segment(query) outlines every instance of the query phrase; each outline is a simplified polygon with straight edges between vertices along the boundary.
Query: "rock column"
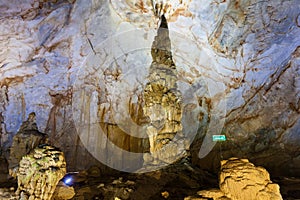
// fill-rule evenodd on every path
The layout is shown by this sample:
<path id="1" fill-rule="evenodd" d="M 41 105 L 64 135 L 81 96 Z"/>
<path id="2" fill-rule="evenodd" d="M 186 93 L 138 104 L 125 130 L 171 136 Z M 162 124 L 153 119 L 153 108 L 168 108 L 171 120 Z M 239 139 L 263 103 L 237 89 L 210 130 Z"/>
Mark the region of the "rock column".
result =
<path id="1" fill-rule="evenodd" d="M 152 46 L 151 52 L 153 60 L 150 67 L 150 72 L 148 78 L 148 82 L 146 85 L 144 92 L 144 99 L 145 105 L 143 109 L 145 115 L 149 118 L 150 122 L 147 128 L 147 133 L 149 137 L 151 158 L 150 161 L 154 164 L 161 162 L 172 163 L 178 155 L 184 153 L 183 142 L 179 139 L 182 138 L 182 126 L 181 122 L 182 114 L 182 96 L 177 87 L 177 72 L 176 67 L 172 59 L 171 46 L 171 42 L 169 36 L 168 26 L 165 18 L 162 16 L 161 24 Z M 179 138 L 174 137 L 178 134 Z M 182 144 L 182 148 L 180 148 L 180 144 Z"/>

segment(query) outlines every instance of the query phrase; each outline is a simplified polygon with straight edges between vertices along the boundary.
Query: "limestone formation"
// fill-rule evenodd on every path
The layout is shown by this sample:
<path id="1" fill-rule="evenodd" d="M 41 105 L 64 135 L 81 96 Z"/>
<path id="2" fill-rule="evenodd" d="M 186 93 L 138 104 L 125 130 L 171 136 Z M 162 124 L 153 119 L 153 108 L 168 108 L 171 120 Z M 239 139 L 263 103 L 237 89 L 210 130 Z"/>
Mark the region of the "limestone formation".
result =
<path id="1" fill-rule="evenodd" d="M 52 199 L 53 200 L 65 200 L 72 199 L 74 197 L 75 193 L 74 188 L 72 186 L 68 186 L 63 183 L 65 182 L 60 181 L 57 185 L 53 194 Z"/>
<path id="2" fill-rule="evenodd" d="M 154 41 L 151 50 L 153 61 L 151 64 L 149 72 L 148 81 L 145 87 L 144 94 L 144 100 L 145 104 L 143 109 L 144 113 L 150 120 L 149 125 L 147 128 L 147 133 L 149 137 L 150 145 L 150 152 L 154 159 L 153 161 L 148 159 L 145 161 L 151 161 L 154 163 L 158 162 L 157 159 L 161 161 L 172 163 L 172 161 L 176 160 L 176 156 L 184 153 L 183 141 L 174 137 L 178 135 L 182 137 L 182 127 L 181 123 L 182 113 L 182 99 L 181 94 L 177 87 L 177 74 L 176 67 L 172 59 L 171 48 L 171 43 L 169 37 L 169 33 L 166 19 L 162 16 L 161 24 Z"/>
<path id="3" fill-rule="evenodd" d="M 16 192 L 20 199 L 25 200 L 36 200 L 41 199 L 46 200 L 50 200 L 60 179 L 62 179 L 66 173 L 66 164 L 63 152 L 56 148 L 48 145 L 41 145 L 33 150 L 30 154 L 24 156 L 20 162 L 20 165 L 17 173 L 18 183 L 18 188 Z"/>
<path id="4" fill-rule="evenodd" d="M 150 26 L 156 26 L 159 21 L 159 18 L 163 15 L 165 15 L 168 21 L 175 21 L 180 16 L 192 16 L 192 13 L 188 9 L 191 0 L 151 0 L 153 1 L 147 0 L 141 0 L 134 2 L 130 0 L 126 0 L 122 1 L 112 0 L 111 4 L 116 13 L 124 20 L 133 21 L 139 25 L 137 26 L 145 27 Z"/>
<path id="5" fill-rule="evenodd" d="M 7 161 L 3 155 L 2 154 L 1 152 L 0 155 L 0 184 L 7 181 L 8 175 L 8 165 Z"/>
<path id="6" fill-rule="evenodd" d="M 230 158 L 232 159 L 222 161 L 221 165 L 220 182 L 220 188 L 223 193 L 228 197 L 234 200 L 262 200 L 269 199 L 278 200 L 282 199 L 279 189 L 279 185 L 274 183 L 270 180 L 270 176 L 266 169 L 262 167 L 256 167 L 246 159 L 242 159 Z"/>
<path id="7" fill-rule="evenodd" d="M 189 197 L 185 200 L 192 200 L 213 198 L 215 200 L 264 200 L 268 199 L 277 200 L 282 200 L 281 193 L 280 195 L 279 185 L 274 183 L 270 180 L 270 176 L 266 169 L 262 167 L 256 167 L 246 159 L 231 158 L 228 160 L 223 160 L 221 163 L 221 169 L 219 183 L 220 189 L 215 189 L 203 191 L 198 192 L 199 197 Z"/>
<path id="8" fill-rule="evenodd" d="M 79 109 L 83 121 L 89 123 L 100 122 L 109 139 L 98 141 L 107 149 L 108 140 L 118 147 L 127 151 L 145 153 L 150 149 L 139 136 L 132 137 L 122 130 L 112 118 L 115 114 L 111 108 L 116 105 L 126 108 L 128 118 L 139 126 L 146 124 L 142 115 L 143 103 L 142 99 L 147 75 L 153 57 L 149 53 L 162 13 L 166 16 L 170 33 L 172 57 L 183 86 L 180 91 L 184 91 L 191 86 L 196 86 L 200 74 L 210 86 L 217 83 L 224 87 L 210 89 L 212 105 L 226 99 L 226 122 L 223 129 L 228 139 L 222 147 L 224 158 L 237 157 L 246 157 L 267 168 L 273 174 L 280 175 L 284 174 L 294 176 L 300 173 L 299 160 L 300 98 L 299 59 L 300 33 L 299 0 L 280 0 L 272 1 L 250 0 L 124 0 L 84 0 L 78 1 L 0 0 L 0 110 L 4 120 L 5 134 L 1 136 L 6 152 L 12 143 L 12 137 L 18 130 L 29 110 L 34 110 L 38 115 L 37 122 L 41 132 L 49 133 L 55 144 L 66 153 L 69 166 L 76 171 L 100 163 L 92 156 L 93 148 L 88 154 L 87 150 L 96 139 L 92 133 L 99 131 L 89 126 L 83 128 L 89 145 L 83 145 L 76 132 L 79 122 L 73 119 L 73 108 Z M 206 120 L 197 128 L 199 135 L 193 143 L 191 150 L 194 164 L 206 170 L 212 170 L 216 172 L 219 168 L 220 158 L 219 148 L 214 148 L 208 156 L 201 160 L 197 158 L 206 132 L 206 127 L 212 120 Z M 77 95 L 74 85 L 80 73 L 87 75 L 79 84 L 79 89 L 90 87 L 92 92 L 85 95 Z M 103 74 L 114 60 L 110 57 L 115 58 L 121 66 L 103 78 Z M 97 111 L 99 118 L 91 122 L 93 111 Z M 192 105 L 187 113 L 196 116 Z M 208 112 L 204 117 L 209 118 L 212 114 Z M 196 124 L 188 118 L 187 123 Z M 108 82 L 100 81 L 106 77 Z M 106 161 L 112 157 L 107 156 Z"/>
<path id="9" fill-rule="evenodd" d="M 14 177 L 16 176 L 16 171 L 17 173 L 19 163 L 23 156 L 27 155 L 32 150 L 39 145 L 45 143 L 47 139 L 47 136 L 39 131 L 36 122 L 36 116 L 34 112 L 30 113 L 27 120 L 23 122 L 19 130 L 15 136 L 14 136 L 12 145 L 10 149 L 10 154 L 8 162 L 9 162 L 9 167 L 10 175 Z"/>
<path id="10" fill-rule="evenodd" d="M 0 143 L 1 149 L 2 151 L 3 141 L 2 137 L 4 137 L 1 135 L 4 135 L 4 131 L 5 131 L 3 126 L 4 124 L 4 120 L 1 112 L 0 115 Z"/>
<path id="11" fill-rule="evenodd" d="M 18 200 L 18 199 L 14 192 L 15 189 L 13 187 L 11 188 L 0 188 L 0 199 L 3 200 Z"/>

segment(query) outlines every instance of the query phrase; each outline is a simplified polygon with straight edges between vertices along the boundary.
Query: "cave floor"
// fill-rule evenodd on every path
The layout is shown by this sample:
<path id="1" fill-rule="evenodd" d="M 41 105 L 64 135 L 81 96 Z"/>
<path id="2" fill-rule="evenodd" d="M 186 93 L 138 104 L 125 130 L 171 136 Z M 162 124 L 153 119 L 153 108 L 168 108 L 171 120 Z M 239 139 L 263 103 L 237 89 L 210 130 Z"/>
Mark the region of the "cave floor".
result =
<path id="1" fill-rule="evenodd" d="M 215 187 L 218 187 L 217 176 L 201 170 L 193 168 L 182 162 L 181 164 L 177 164 L 158 171 L 141 174 L 131 174 L 123 173 L 113 176 L 101 177 L 100 179 L 90 178 L 84 183 L 80 183 L 74 186 L 76 193 L 74 199 L 78 200 L 85 196 L 85 199 L 113 199 L 118 196 L 121 199 L 143 200 L 152 199 L 183 199 L 188 196 L 196 194 L 200 189 L 207 189 Z M 92 191 L 87 193 L 86 191 Z"/>
<path id="2" fill-rule="evenodd" d="M 71 199 L 76 200 L 94 200 L 98 199 L 105 200 L 116 200 L 120 199 L 139 200 L 159 200 L 163 199 L 182 200 L 188 196 L 196 196 L 198 191 L 207 189 L 218 188 L 218 175 L 209 173 L 191 165 L 187 162 L 179 162 L 168 167 L 157 171 L 140 174 L 128 173 L 122 173 L 104 174 L 100 173 L 97 167 L 92 168 L 89 170 L 69 175 L 72 177 L 72 183 L 69 184 L 74 187 L 76 195 Z M 272 181 L 280 185 L 281 194 L 284 200 L 300 200 L 300 177 L 277 177 L 272 179 Z M 11 180 L 8 182 L 0 184 L 0 188 L 18 187 L 16 181 Z"/>
<path id="3" fill-rule="evenodd" d="M 141 200 L 164 200 L 162 199 L 182 200 L 188 196 L 196 196 L 197 192 L 201 190 L 205 190 L 214 188 L 218 188 L 218 174 L 211 174 L 205 171 L 198 169 L 192 171 L 184 166 L 177 167 L 175 168 L 171 168 L 150 173 L 144 174 L 121 174 L 118 176 L 110 176 L 99 178 L 90 178 L 85 182 L 78 183 L 74 186 L 76 193 L 74 200 L 93 199 L 99 199 L 108 200 L 115 199 L 115 197 L 119 197 L 120 199 Z M 300 178 L 289 177 L 291 178 L 283 177 L 278 177 L 272 181 L 279 184 L 282 196 L 284 200 L 300 200 Z"/>

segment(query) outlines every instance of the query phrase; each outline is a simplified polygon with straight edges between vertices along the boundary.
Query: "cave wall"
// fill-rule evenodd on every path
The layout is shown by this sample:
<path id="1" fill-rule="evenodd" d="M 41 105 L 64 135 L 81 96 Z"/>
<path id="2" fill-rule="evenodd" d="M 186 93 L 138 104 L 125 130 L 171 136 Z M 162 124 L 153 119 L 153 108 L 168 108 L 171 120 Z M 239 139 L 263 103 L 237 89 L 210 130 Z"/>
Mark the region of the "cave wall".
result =
<path id="1" fill-rule="evenodd" d="M 191 147 L 192 159 L 194 163 L 205 169 L 217 169 L 221 158 L 233 156 L 247 157 L 257 165 L 263 165 L 277 173 L 299 174 L 300 170 L 300 32 L 300 5 L 297 0 L 286 1 L 276 0 L 269 2 L 253 0 L 210 1 L 202 0 L 169 1 L 157 2 L 157 6 L 152 6 L 151 1 L 79 0 L 58 0 L 46 1 L 28 0 L 20 2 L 4 0 L 0 4 L 0 91 L 1 147 L 6 150 L 10 147 L 13 136 L 30 112 L 36 112 L 39 130 L 48 134 L 52 144 L 61 148 L 65 153 L 70 170 L 81 169 L 97 163 L 98 149 L 87 148 L 95 141 L 99 140 L 95 130 L 101 128 L 108 138 L 100 143 L 111 142 L 125 150 L 135 152 L 149 152 L 149 145 L 147 139 L 142 137 L 146 120 L 142 110 L 143 104 L 143 91 L 151 62 L 151 48 L 159 23 L 159 15 L 164 13 L 168 22 L 173 57 L 178 73 L 178 86 L 184 93 L 186 109 L 186 126 L 182 129 L 187 132 L 199 131 Z M 202 159 L 197 156 L 206 135 L 221 132 L 227 135 L 227 142 L 216 144 L 210 153 Z M 191 109 L 195 107 L 199 108 L 195 116 L 189 116 L 194 113 Z M 81 122 L 98 126 L 82 126 Z M 198 121 L 194 123 L 194 117 L 198 117 Z"/>

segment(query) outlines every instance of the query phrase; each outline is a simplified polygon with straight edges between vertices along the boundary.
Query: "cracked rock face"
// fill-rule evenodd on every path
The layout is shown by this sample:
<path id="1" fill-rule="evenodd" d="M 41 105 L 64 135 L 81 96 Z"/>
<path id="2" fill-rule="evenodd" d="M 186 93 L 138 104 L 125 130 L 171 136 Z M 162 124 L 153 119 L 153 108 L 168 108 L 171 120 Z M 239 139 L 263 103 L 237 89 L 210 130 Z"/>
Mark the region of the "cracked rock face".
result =
<path id="1" fill-rule="evenodd" d="M 164 15 L 168 21 L 176 21 L 179 16 L 192 16 L 191 12 L 188 9 L 191 0 L 155 0 L 151 1 L 147 0 L 142 0 L 134 1 L 126 0 L 121 2 L 116 0 L 111 0 L 111 4 L 116 13 L 125 21 L 132 21 L 141 27 L 149 27 L 153 26 L 154 27 L 158 25 L 161 16 Z M 140 12 L 140 15 L 136 14 Z"/>
<path id="2" fill-rule="evenodd" d="M 78 135 L 78 121 L 74 120 L 74 107 L 82 111 L 81 119 L 85 122 L 94 123 L 90 120 L 92 115 L 108 138 L 99 142 L 105 146 L 109 140 L 117 146 L 127 151 L 144 153 L 150 151 L 149 139 L 140 137 L 134 126 L 121 126 L 115 118 L 122 118 L 124 112 L 132 123 L 142 127 L 148 124 L 147 118 L 150 114 L 145 114 L 143 96 L 149 75 L 162 74 L 156 67 L 153 73 L 150 68 L 152 62 L 151 47 L 159 25 L 159 18 L 164 15 L 168 23 L 172 59 L 176 69 L 177 86 L 182 95 L 183 109 L 173 121 L 184 121 L 190 129 L 182 128 L 183 135 L 190 131 L 199 133 L 191 147 L 193 162 L 202 168 L 216 171 L 219 167 L 220 160 L 232 157 L 246 157 L 254 163 L 266 167 L 271 173 L 293 175 L 300 173 L 300 136 L 300 81 L 299 77 L 300 41 L 299 11 L 300 5 L 297 0 L 285 1 L 232 0 L 228 1 L 215 0 L 153 1 L 78 0 L 74 1 L 60 0 L 46 1 L 28 0 L 20 2 L 15 0 L 5 0 L 0 3 L 0 86 L 1 147 L 5 153 L 13 142 L 13 137 L 22 123 L 31 112 L 37 113 L 36 119 L 40 131 L 49 134 L 50 143 L 61 148 L 65 153 L 69 168 L 73 170 L 86 168 L 97 162 Z M 221 101 L 226 101 L 225 106 L 220 111 L 226 112 L 222 118 L 225 122 L 222 131 L 227 137 L 227 141 L 216 145 L 206 157 L 199 159 L 198 154 L 209 127 L 209 123 L 214 123 L 213 113 Z M 85 127 L 82 133 L 87 135 L 89 143 L 96 141 L 92 127 Z M 90 88 L 92 92 L 85 94 L 79 92 L 81 88 L 73 86 L 79 81 L 80 86 Z M 199 84 L 209 88 L 206 96 L 198 92 Z M 137 133 L 133 136 L 128 134 L 128 129 Z M 193 102 L 186 96 L 199 100 L 198 103 Z M 123 112 L 115 113 L 114 106 Z M 102 70 L 93 70 L 95 65 Z M 109 61 L 108 56 L 116 58 Z M 182 131 L 180 125 L 176 129 Z"/>
<path id="3" fill-rule="evenodd" d="M 60 179 L 62 179 L 66 173 L 66 163 L 64 158 L 64 154 L 59 150 L 51 146 L 47 145 L 36 147 L 33 152 L 23 157 L 19 165 L 19 169 L 17 174 L 18 180 L 18 188 L 16 193 L 20 198 L 25 200 L 30 199 L 39 199 L 50 200 Z"/>

